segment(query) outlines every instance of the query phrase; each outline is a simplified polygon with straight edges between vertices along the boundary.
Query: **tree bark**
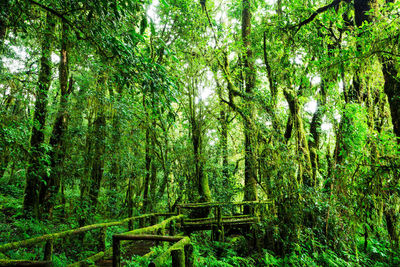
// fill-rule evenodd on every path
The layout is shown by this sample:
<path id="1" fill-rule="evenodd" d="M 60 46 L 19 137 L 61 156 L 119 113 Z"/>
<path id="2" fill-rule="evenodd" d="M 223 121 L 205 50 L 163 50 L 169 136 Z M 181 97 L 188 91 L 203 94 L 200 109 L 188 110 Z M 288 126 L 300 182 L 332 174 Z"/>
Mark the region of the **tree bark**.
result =
<path id="1" fill-rule="evenodd" d="M 244 200 L 247 201 L 253 201 L 258 199 L 257 195 L 256 178 L 257 178 L 256 139 L 254 129 L 251 124 L 254 120 L 254 111 L 253 107 L 249 101 L 245 100 L 246 113 L 249 115 L 247 120 L 244 121 L 245 153 L 245 177 Z M 252 96 L 255 85 L 256 73 L 254 67 L 253 53 L 251 47 L 250 35 L 251 33 L 251 0 L 242 0 L 242 38 L 245 54 L 243 58 L 245 79 L 244 77 L 245 93 Z M 247 208 L 246 213 L 251 211 Z"/>
<path id="2" fill-rule="evenodd" d="M 393 130 L 397 138 L 397 143 L 400 144 L 400 82 L 398 78 L 398 71 L 394 64 L 394 60 L 390 59 L 382 60 L 382 70 L 385 82 L 384 87 L 384 91 L 387 96 L 390 107 L 392 122 L 393 126 Z"/>
<path id="3" fill-rule="evenodd" d="M 4 54 L 3 53 L 4 43 L 4 39 L 5 41 L 8 25 L 8 19 L 10 12 L 10 0 L 4 0 L 0 2 L 0 55 Z M 1 64 L 0 67 L 2 67 Z"/>
<path id="4" fill-rule="evenodd" d="M 307 186 L 313 186 L 312 176 L 312 166 L 310 152 L 308 142 L 306 136 L 302 118 L 301 115 L 301 111 L 298 98 L 293 91 L 288 89 L 283 92 L 288 103 L 291 114 L 290 116 L 293 120 L 293 124 L 296 131 L 296 144 L 298 156 L 299 169 L 298 176 L 298 183 L 301 183 Z"/>
<path id="5" fill-rule="evenodd" d="M 52 148 L 49 154 L 50 162 L 50 175 L 45 177 L 46 182 L 41 184 L 40 193 L 40 201 L 42 205 L 42 212 L 51 214 L 53 208 L 56 203 L 56 198 L 60 188 L 61 180 L 63 176 L 63 166 L 66 150 L 65 137 L 68 125 L 68 97 L 72 90 L 73 82 L 71 78 L 68 85 L 69 68 L 68 64 L 69 52 L 68 36 L 69 26 L 64 22 L 62 22 L 62 30 L 60 54 L 59 75 L 59 81 L 61 94 L 60 97 L 60 104 L 50 140 L 50 144 Z"/>
<path id="6" fill-rule="evenodd" d="M 55 21 L 51 14 L 46 14 L 45 30 L 42 37 L 41 52 L 40 66 L 35 105 L 34 109 L 33 124 L 30 143 L 30 153 L 31 155 L 28 162 L 28 167 L 26 177 L 26 185 L 24 195 L 23 208 L 25 213 L 31 213 L 36 217 L 40 217 L 39 206 L 39 188 L 47 174 L 46 152 L 44 131 L 47 112 L 48 94 L 51 82 L 51 57 L 53 37 L 55 26 Z"/>
<path id="7" fill-rule="evenodd" d="M 150 150 L 151 141 L 150 138 L 150 131 L 147 127 L 145 135 L 146 136 L 145 145 L 145 178 L 144 182 L 143 199 L 143 205 L 142 212 L 143 214 L 147 213 L 149 205 L 150 205 L 149 193 L 150 175 L 151 175 L 150 171 L 152 158 L 151 159 Z"/>
<path id="8" fill-rule="evenodd" d="M 98 197 L 100 189 L 103 176 L 104 166 L 105 143 L 106 133 L 106 121 L 105 114 L 104 105 L 103 101 L 100 101 L 100 105 L 99 110 L 93 125 L 94 131 L 96 134 L 94 142 L 94 154 L 93 163 L 91 171 L 91 177 L 90 181 L 89 194 L 90 205 L 95 211 L 98 200 Z"/>
<path id="9" fill-rule="evenodd" d="M 221 134 L 221 144 L 220 144 L 222 151 L 222 173 L 224 184 L 227 183 L 230 175 L 229 173 L 228 152 L 228 117 L 223 108 L 220 112 Z"/>

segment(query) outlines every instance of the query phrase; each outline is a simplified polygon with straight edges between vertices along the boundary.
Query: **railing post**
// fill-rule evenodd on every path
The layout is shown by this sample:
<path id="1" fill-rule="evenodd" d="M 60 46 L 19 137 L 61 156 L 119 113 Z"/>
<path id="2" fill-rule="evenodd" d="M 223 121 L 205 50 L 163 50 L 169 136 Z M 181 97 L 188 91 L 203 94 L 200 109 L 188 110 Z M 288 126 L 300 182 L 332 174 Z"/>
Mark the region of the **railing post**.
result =
<path id="1" fill-rule="evenodd" d="M 214 217 L 217 221 L 217 223 L 211 223 L 212 236 L 212 240 L 214 241 L 218 239 L 218 225 L 217 227 L 218 221 L 218 212 L 216 207 L 214 207 Z"/>
<path id="2" fill-rule="evenodd" d="M 133 220 L 132 219 L 128 221 L 128 230 L 131 231 L 132 231 L 134 227 L 133 226 Z"/>
<path id="3" fill-rule="evenodd" d="M 108 228 L 104 227 L 102 228 L 101 228 L 99 236 L 99 242 L 98 247 L 99 251 L 105 251 L 106 249 L 106 235 L 107 229 Z"/>
<path id="4" fill-rule="evenodd" d="M 174 236 L 176 232 L 175 231 L 175 221 L 171 221 L 170 226 L 169 232 L 171 233 L 168 233 L 172 236 Z"/>
<path id="5" fill-rule="evenodd" d="M 165 229 L 163 228 L 161 228 L 157 230 L 157 235 L 160 235 L 161 236 L 165 235 Z M 161 244 L 159 243 L 163 241 L 156 241 L 155 244 L 156 242 L 156 246 L 160 245 Z M 162 244 L 163 244 L 163 247 L 164 249 L 166 245 L 164 241 Z"/>
<path id="6" fill-rule="evenodd" d="M 193 245 L 191 244 L 186 244 L 185 246 L 184 244 L 185 261 L 185 266 L 188 267 L 192 267 L 194 266 L 193 251 Z"/>
<path id="7" fill-rule="evenodd" d="M 150 224 L 152 225 L 157 224 L 157 219 L 159 218 L 155 215 L 152 215 L 150 218 Z"/>
<path id="8" fill-rule="evenodd" d="M 53 240 L 48 240 L 45 245 L 44 252 L 44 256 L 43 260 L 46 261 L 52 261 L 53 251 Z"/>
<path id="9" fill-rule="evenodd" d="M 217 221 L 217 225 L 216 240 L 219 241 L 223 241 L 224 237 L 224 231 L 222 221 L 222 209 L 220 205 L 218 208 L 217 206 L 216 217 Z"/>
<path id="10" fill-rule="evenodd" d="M 185 257 L 183 249 L 181 248 L 182 249 L 177 249 L 171 250 L 172 263 L 172 267 L 185 267 Z"/>
<path id="11" fill-rule="evenodd" d="M 113 267 L 120 267 L 120 241 L 117 237 L 113 236 Z"/>

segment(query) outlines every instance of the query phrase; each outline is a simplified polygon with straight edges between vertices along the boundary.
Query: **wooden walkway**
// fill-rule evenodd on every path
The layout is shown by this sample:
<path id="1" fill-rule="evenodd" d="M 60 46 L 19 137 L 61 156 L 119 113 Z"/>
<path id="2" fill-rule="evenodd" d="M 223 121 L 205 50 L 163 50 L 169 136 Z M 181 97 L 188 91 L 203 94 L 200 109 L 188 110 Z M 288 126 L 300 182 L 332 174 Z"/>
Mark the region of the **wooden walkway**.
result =
<path id="1" fill-rule="evenodd" d="M 52 261 L 54 250 L 54 245 L 61 239 L 68 237 L 76 236 L 99 228 L 101 232 L 97 235 L 99 252 L 87 258 L 69 265 L 70 266 L 85 266 L 89 263 L 95 262 L 97 266 L 121 266 L 121 258 L 129 258 L 133 255 L 140 255 L 146 257 L 156 257 L 149 266 L 160 266 L 171 257 L 175 266 L 193 266 L 191 253 L 190 234 L 195 231 L 212 230 L 212 240 L 224 241 L 226 231 L 232 228 L 247 227 L 262 220 L 267 211 L 269 202 L 258 202 L 217 203 L 191 203 L 178 205 L 175 213 L 154 213 L 129 218 L 119 221 L 90 225 L 62 232 L 45 235 L 11 243 L 0 245 L 0 255 L 9 251 L 28 247 L 44 245 L 42 261 L 0 259 L 0 266 L 53 266 Z M 106 247 L 107 228 L 114 226 L 124 226 L 128 226 L 128 231 L 120 234 L 112 234 L 112 247 Z M 161 242 L 173 243 L 166 251 L 159 255 L 150 252 L 150 248 Z M 133 221 L 143 220 L 148 226 L 133 230 Z M 201 218 L 191 218 L 191 214 L 200 214 L 199 210 L 207 210 L 207 217 Z M 121 246 L 125 247 L 125 254 L 121 254 Z M 157 223 L 157 218 L 164 217 L 161 222 Z"/>

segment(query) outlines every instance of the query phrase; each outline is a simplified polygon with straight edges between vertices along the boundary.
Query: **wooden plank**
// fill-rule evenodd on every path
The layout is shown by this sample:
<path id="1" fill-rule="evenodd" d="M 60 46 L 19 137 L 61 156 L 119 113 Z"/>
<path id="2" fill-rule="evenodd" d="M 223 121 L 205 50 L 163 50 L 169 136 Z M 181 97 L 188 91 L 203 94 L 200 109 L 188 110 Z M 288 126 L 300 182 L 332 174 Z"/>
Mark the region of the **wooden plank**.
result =
<path id="1" fill-rule="evenodd" d="M 208 207 L 227 206 L 232 206 L 251 205 L 259 205 L 270 204 L 273 202 L 271 201 L 245 201 L 241 202 L 211 202 L 193 203 L 189 203 L 177 205 L 180 209 L 188 209 L 197 208 Z"/>
<path id="2" fill-rule="evenodd" d="M 221 219 L 221 224 L 225 225 L 226 224 L 236 223 L 249 222 L 254 222 L 258 221 L 258 217 L 250 217 L 246 218 L 233 218 L 222 220 Z M 208 219 L 201 221 L 193 221 L 195 222 L 185 220 L 183 225 L 184 227 L 188 225 L 192 226 L 206 224 L 218 224 L 218 220 L 214 218 L 210 218 L 212 219 Z"/>
<path id="3" fill-rule="evenodd" d="M 239 219 L 249 218 L 253 218 L 255 216 L 249 215 L 237 215 L 233 216 L 221 216 L 222 220 Z M 211 221 L 215 220 L 215 218 L 211 218 L 205 217 L 207 218 L 197 218 L 193 219 L 189 218 L 184 219 L 184 222 L 192 222 L 207 221 L 207 220 Z"/>
<path id="4" fill-rule="evenodd" d="M 173 242 L 177 242 L 179 241 L 184 237 L 180 236 L 175 236 L 155 235 L 140 235 L 120 234 L 115 234 L 117 235 L 113 235 L 113 239 L 122 240 L 145 240 L 160 241 Z"/>
<path id="5" fill-rule="evenodd" d="M 199 222 L 191 223 L 191 222 L 183 224 L 183 228 L 188 230 L 191 231 L 208 230 L 212 230 L 213 226 L 217 227 L 218 221 L 214 219 L 213 221 Z M 222 221 L 221 223 L 224 227 L 227 226 L 241 226 L 250 225 L 255 223 L 259 220 L 255 217 L 251 217 L 253 218 L 246 219 L 234 220 Z"/>

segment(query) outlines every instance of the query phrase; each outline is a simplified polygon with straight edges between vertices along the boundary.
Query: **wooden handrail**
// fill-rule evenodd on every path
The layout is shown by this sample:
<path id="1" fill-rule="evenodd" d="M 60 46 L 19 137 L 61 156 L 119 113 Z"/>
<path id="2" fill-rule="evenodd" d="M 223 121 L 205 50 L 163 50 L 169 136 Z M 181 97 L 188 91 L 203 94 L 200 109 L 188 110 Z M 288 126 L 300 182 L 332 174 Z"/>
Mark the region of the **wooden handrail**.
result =
<path id="1" fill-rule="evenodd" d="M 170 222 L 182 219 L 186 216 L 183 215 L 178 215 L 169 218 L 161 222 L 161 223 L 146 227 L 137 229 L 125 233 L 123 234 L 128 234 L 132 235 L 135 234 L 139 234 L 150 233 L 162 228 L 165 228 Z"/>
<path id="2" fill-rule="evenodd" d="M 106 228 L 121 225 L 130 221 L 155 216 L 163 216 L 170 215 L 167 213 L 154 213 L 152 214 L 148 214 L 127 218 L 123 220 L 119 221 L 104 223 L 90 225 L 65 231 L 36 237 L 20 241 L 17 241 L 1 245 L 0 246 L 0 252 L 4 252 L 9 250 L 18 248 L 31 246 L 40 243 L 51 240 L 53 240 L 76 234 L 81 233 L 100 228 Z"/>
<path id="3" fill-rule="evenodd" d="M 147 234 L 151 233 L 163 228 L 167 227 L 170 222 L 181 219 L 185 217 L 184 215 L 178 215 L 166 219 L 163 221 L 157 224 L 147 227 L 136 229 L 132 231 L 126 232 L 119 235 L 130 235 Z M 94 261 L 98 260 L 102 258 L 106 255 L 110 255 L 113 251 L 111 246 L 103 252 L 99 252 L 95 254 L 84 260 L 68 265 L 70 267 L 81 266 L 81 264 L 89 260 Z"/>
<path id="4" fill-rule="evenodd" d="M 188 236 L 184 236 L 182 239 L 170 247 L 164 252 L 155 259 L 148 265 L 151 266 L 160 266 L 165 263 L 166 260 L 170 257 L 171 253 L 172 250 L 177 249 L 183 249 L 185 245 L 186 245 L 190 243 L 190 239 Z"/>
<path id="5" fill-rule="evenodd" d="M 242 202 L 210 202 L 194 203 L 190 203 L 178 204 L 177 207 L 180 208 L 187 209 L 194 208 L 211 207 L 228 206 L 232 206 L 251 205 L 271 204 L 273 202 L 271 201 L 244 201 Z"/>
<path id="6" fill-rule="evenodd" d="M 49 267 L 53 265 L 54 264 L 50 261 L 40 261 L 22 260 L 12 260 L 0 259 L 0 266 L 37 266 L 44 267 L 49 266 Z"/>
<path id="7" fill-rule="evenodd" d="M 187 237 L 179 236 L 171 236 L 149 235 L 143 235 L 121 234 L 115 234 L 117 235 L 113 235 L 113 267 L 120 267 L 121 265 L 120 241 L 125 240 L 125 241 L 130 240 L 145 240 L 160 241 L 173 242 L 177 242 Z"/>

